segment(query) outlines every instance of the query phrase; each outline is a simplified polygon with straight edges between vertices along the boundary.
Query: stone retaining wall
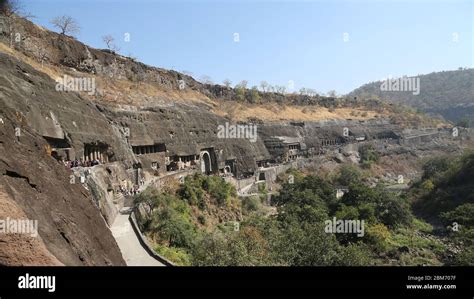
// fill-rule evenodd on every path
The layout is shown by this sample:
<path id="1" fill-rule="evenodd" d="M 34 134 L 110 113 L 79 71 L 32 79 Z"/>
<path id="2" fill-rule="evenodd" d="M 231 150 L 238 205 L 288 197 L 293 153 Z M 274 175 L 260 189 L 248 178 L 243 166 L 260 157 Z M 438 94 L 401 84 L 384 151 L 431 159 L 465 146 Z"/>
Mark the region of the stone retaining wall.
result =
<path id="1" fill-rule="evenodd" d="M 130 215 L 129 219 L 136 234 L 138 238 L 140 243 L 144 248 L 153 258 L 167 266 L 174 266 L 176 265 L 162 256 L 156 253 L 153 249 L 149 244 L 146 238 L 142 233 L 139 228 L 134 211 L 132 211 Z"/>

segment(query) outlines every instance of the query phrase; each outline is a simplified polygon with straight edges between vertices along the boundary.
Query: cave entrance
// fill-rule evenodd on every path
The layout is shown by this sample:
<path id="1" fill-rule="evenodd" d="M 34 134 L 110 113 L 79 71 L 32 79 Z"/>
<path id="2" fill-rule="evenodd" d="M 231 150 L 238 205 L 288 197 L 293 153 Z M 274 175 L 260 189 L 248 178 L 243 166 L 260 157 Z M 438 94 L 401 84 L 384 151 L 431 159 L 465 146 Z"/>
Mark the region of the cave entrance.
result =
<path id="1" fill-rule="evenodd" d="M 138 162 L 131 165 L 133 166 L 134 174 L 134 182 L 135 186 L 139 186 L 140 185 L 142 168 L 142 164 Z"/>
<path id="2" fill-rule="evenodd" d="M 56 150 L 52 150 L 54 151 L 51 151 L 51 157 L 52 157 L 59 161 L 60 159 L 61 161 L 61 159 L 57 151 Z"/>
<path id="3" fill-rule="evenodd" d="M 212 170 L 211 163 L 211 158 L 209 152 L 205 151 L 203 151 L 200 156 L 201 166 L 201 172 L 205 174 L 210 174 Z"/>
<path id="4" fill-rule="evenodd" d="M 97 161 L 101 163 L 101 164 L 110 162 L 109 161 L 109 145 L 105 143 L 100 142 L 96 143 L 85 143 L 84 146 L 84 151 L 83 160 L 86 162 L 93 161 Z"/>
<path id="5" fill-rule="evenodd" d="M 151 154 L 155 153 L 166 152 L 166 147 L 164 143 L 156 143 L 152 145 L 132 145 L 132 149 L 135 155 L 142 155 Z"/>
<path id="6" fill-rule="evenodd" d="M 224 174 L 227 175 L 235 176 L 236 174 L 236 159 L 229 159 L 225 161 L 224 170 Z"/>
<path id="7" fill-rule="evenodd" d="M 70 160 L 75 158 L 74 153 L 69 143 L 66 139 L 53 138 L 51 137 L 43 136 L 43 138 L 47 141 L 47 145 L 45 147 L 46 151 L 50 156 L 59 161 L 70 161 Z"/>

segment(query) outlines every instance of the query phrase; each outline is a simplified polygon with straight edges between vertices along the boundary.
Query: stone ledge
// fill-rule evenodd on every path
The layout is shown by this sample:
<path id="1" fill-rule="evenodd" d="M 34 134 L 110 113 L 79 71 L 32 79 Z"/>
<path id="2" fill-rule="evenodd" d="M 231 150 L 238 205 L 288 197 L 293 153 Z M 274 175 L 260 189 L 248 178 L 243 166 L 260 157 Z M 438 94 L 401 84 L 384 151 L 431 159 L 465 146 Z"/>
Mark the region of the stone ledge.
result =
<path id="1" fill-rule="evenodd" d="M 149 244 L 145 237 L 140 230 L 138 225 L 136 221 L 135 213 L 133 210 L 130 214 L 129 219 L 135 232 L 138 237 L 140 243 L 150 255 L 158 261 L 162 263 L 166 266 L 175 266 L 175 264 L 160 255 L 155 252 Z"/>

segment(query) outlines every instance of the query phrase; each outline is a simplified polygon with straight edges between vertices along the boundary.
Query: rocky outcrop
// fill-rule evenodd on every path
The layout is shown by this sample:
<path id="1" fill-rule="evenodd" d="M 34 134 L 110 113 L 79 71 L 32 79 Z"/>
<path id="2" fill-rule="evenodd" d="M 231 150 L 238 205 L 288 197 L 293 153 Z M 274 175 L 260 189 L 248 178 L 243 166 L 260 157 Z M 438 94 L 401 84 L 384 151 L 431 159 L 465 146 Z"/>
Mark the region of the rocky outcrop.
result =
<path id="1" fill-rule="evenodd" d="M 0 233 L 0 265 L 23 266 L 32 266 L 61 265 L 63 264 L 48 250 L 41 237 L 33 234 L 5 233 Z M 24 221 L 28 221 L 28 218 L 21 208 L 5 191 L 3 186 L 0 186 L 0 218 L 2 221 L 9 219 Z"/>
<path id="2" fill-rule="evenodd" d="M 252 103 L 256 103 L 249 90 L 246 90 L 242 99 L 236 89 L 217 84 L 207 84 L 196 81 L 193 77 L 180 72 L 150 66 L 137 61 L 133 58 L 120 55 L 109 50 L 97 49 L 88 46 L 71 37 L 49 31 L 23 18 L 15 18 L 14 31 L 20 35 L 20 40 L 14 42 L 14 47 L 28 56 L 33 57 L 38 61 L 50 64 L 64 66 L 81 72 L 100 75 L 109 78 L 126 79 L 132 82 L 146 82 L 164 89 L 175 90 L 185 89 L 195 91 L 209 98 L 225 100 L 241 100 Z M 333 107 L 338 104 L 336 98 L 317 95 L 297 94 L 286 94 L 279 92 L 264 92 L 256 91 L 260 102 L 287 103 L 298 105 L 319 105 L 327 107 Z M 2 28 L 0 25 L 0 39 L 8 40 L 6 32 L 1 32 Z M 352 99 L 346 99 L 347 104 L 358 104 Z M 0 16 L 0 24 L 2 21 L 2 16 Z"/>
<path id="3" fill-rule="evenodd" d="M 83 188 L 79 182 L 71 180 L 72 173 L 47 153 L 48 144 L 43 136 L 59 137 L 54 129 L 56 124 L 50 119 L 51 112 L 56 115 L 58 124 L 72 145 L 78 145 L 88 138 L 95 141 L 98 134 L 86 134 L 78 127 L 72 135 L 68 130 L 76 127 L 71 122 L 75 120 L 83 127 L 90 127 L 91 122 L 97 121 L 97 127 L 92 132 L 100 132 L 109 128 L 99 123 L 106 123 L 104 117 L 96 113 L 94 107 L 73 94 L 61 95 L 54 91 L 46 76 L 10 57 L 0 54 L 0 113 L 0 182 L 12 203 L 16 206 L 30 219 L 38 221 L 39 234 L 47 249 L 59 262 L 68 265 L 124 265 L 120 251 L 94 201 L 89 192 Z M 22 264 L 29 259 L 32 253 L 26 250 L 15 262 L 3 261 L 8 264 Z M 55 259 L 50 259 L 49 264 L 56 264 Z M 113 139 L 109 135 L 108 140 L 113 143 Z M 38 261 L 31 264 L 43 264 Z"/>

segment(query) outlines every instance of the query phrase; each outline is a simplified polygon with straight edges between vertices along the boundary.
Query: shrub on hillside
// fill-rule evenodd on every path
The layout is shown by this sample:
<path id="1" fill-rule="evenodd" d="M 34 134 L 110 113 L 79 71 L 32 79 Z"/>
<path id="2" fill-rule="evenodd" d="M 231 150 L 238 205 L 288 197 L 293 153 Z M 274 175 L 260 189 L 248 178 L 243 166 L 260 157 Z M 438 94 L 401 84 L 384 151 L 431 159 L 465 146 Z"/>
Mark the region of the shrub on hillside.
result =
<path id="1" fill-rule="evenodd" d="M 372 144 L 364 144 L 359 147 L 359 151 L 361 162 L 362 163 L 368 163 L 377 162 L 379 158 L 379 155 Z"/>

